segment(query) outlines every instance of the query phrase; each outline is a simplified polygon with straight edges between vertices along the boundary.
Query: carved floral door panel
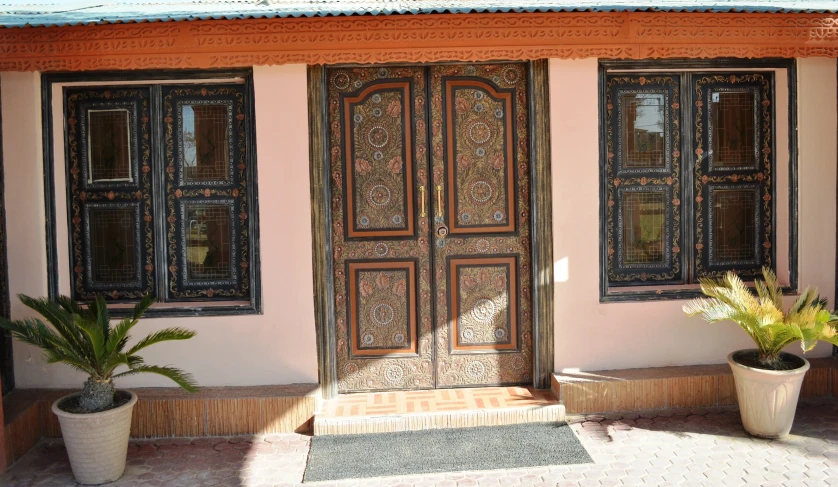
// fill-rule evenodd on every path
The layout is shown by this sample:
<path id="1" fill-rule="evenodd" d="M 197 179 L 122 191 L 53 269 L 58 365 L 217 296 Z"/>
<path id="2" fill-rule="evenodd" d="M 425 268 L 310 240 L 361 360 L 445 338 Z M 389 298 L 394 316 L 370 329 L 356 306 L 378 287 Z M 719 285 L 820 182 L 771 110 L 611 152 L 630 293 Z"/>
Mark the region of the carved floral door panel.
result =
<path id="1" fill-rule="evenodd" d="M 436 238 L 434 248 L 437 387 L 522 383 L 530 382 L 532 371 L 532 324 L 530 308 L 530 261 L 527 73 L 525 64 L 500 64 L 496 65 L 449 65 L 430 68 L 431 114 L 431 164 L 435 190 L 443 195 L 435 200 L 435 215 L 432 232 Z"/>
<path id="2" fill-rule="evenodd" d="M 528 160 L 526 70 L 524 64 L 483 66 L 335 68 L 327 70 L 336 356 L 340 392 L 530 382 L 531 373 L 531 324 L 529 296 Z"/>
<path id="3" fill-rule="evenodd" d="M 428 222 L 417 207 L 416 195 L 427 191 L 427 140 L 425 124 L 425 71 L 421 67 L 385 68 L 331 69 L 328 74 L 328 109 L 331 185 L 331 199 L 337 371 L 340 391 L 416 388 L 432 388 L 434 384 L 433 367 L 433 340 L 430 315 L 430 259 L 428 241 Z"/>

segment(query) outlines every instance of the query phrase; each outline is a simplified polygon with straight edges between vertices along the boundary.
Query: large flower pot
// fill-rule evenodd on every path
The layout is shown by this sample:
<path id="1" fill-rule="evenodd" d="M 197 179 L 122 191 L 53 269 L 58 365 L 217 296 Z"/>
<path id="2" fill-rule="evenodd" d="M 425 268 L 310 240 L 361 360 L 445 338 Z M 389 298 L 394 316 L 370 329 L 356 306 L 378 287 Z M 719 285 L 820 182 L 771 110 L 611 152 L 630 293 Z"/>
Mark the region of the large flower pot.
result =
<path id="1" fill-rule="evenodd" d="M 82 414 L 63 411 L 57 406 L 64 400 L 79 393 L 66 396 L 53 403 L 51 411 L 58 416 L 64 441 L 76 481 L 82 484 L 100 484 L 114 481 L 121 477 L 125 469 L 133 406 L 137 401 L 137 396 L 132 392 L 126 391 L 132 396 L 127 403 L 116 408 L 100 412 Z"/>
<path id="2" fill-rule="evenodd" d="M 753 350 L 740 350 L 729 355 L 728 360 L 733 372 L 737 393 L 741 418 L 745 429 L 750 435 L 766 438 L 779 438 L 788 434 L 791 429 L 804 376 L 810 365 L 805 358 L 793 356 L 802 361 L 803 365 L 792 370 L 767 370 L 744 365 L 734 360 L 734 356 L 742 352 L 749 352 Z"/>

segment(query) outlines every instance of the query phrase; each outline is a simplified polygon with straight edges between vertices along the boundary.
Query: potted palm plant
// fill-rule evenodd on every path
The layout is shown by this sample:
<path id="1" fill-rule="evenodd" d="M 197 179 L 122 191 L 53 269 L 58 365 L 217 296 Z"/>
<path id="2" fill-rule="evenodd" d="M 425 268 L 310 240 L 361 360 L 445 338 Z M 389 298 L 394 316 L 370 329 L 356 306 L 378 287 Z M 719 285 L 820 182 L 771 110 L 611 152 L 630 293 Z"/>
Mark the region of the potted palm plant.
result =
<path id="1" fill-rule="evenodd" d="M 807 288 L 788 310 L 784 311 L 781 288 L 773 271 L 767 267 L 762 269 L 764 281 L 755 280 L 756 296 L 734 272 L 728 272 L 722 280 L 700 279 L 701 291 L 709 298 L 693 300 L 682 308 L 688 316 L 700 315 L 710 323 L 730 320 L 736 322 L 753 340 L 758 348 L 735 351 L 728 355 L 735 382 L 741 418 L 746 431 L 755 437 L 778 438 L 787 435 L 791 428 L 804 376 L 810 364 L 805 358 L 781 351 L 788 345 L 800 341 L 803 352 L 810 351 L 820 340 L 838 345 L 838 316 L 828 310 L 827 301 L 819 296 L 816 289 Z"/>
<path id="2" fill-rule="evenodd" d="M 75 478 L 80 484 L 98 484 L 115 481 L 121 476 L 125 468 L 132 413 L 137 397 L 133 392 L 115 389 L 113 379 L 141 373 L 154 373 L 167 377 L 188 391 L 198 390 L 190 375 L 170 366 L 147 365 L 137 353 L 149 346 L 163 341 L 188 339 L 194 336 L 195 332 L 179 328 L 168 328 L 154 332 L 129 347 L 130 331 L 153 302 L 154 298 L 146 297 L 136 304 L 129 316 L 112 325 L 105 300 L 101 297 L 84 308 L 68 297 L 62 296 L 56 302 L 45 298 L 36 299 L 20 294 L 19 299 L 27 306 L 43 316 L 52 328 L 36 317 L 13 321 L 0 318 L 0 328 L 10 330 L 15 338 L 41 348 L 48 363 L 64 363 L 88 375 L 82 391 L 65 396 L 53 403 L 52 410 L 59 418 L 62 433 Z M 126 366 L 127 370 L 115 373 L 120 366 Z"/>

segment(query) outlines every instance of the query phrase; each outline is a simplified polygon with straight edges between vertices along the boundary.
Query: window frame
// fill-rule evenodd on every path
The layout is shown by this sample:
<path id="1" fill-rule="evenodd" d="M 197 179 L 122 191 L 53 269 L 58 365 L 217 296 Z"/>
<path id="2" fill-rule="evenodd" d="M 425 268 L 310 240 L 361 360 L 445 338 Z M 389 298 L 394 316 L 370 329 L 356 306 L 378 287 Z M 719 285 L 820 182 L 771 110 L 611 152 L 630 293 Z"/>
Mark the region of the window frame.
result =
<path id="1" fill-rule="evenodd" d="M 599 147 L 600 239 L 600 303 L 685 299 L 703 296 L 696 283 L 692 283 L 633 286 L 615 286 L 609 282 L 608 229 L 607 215 L 608 203 L 608 150 L 607 136 L 608 126 L 606 100 L 608 86 L 607 77 L 616 73 L 643 75 L 647 74 L 680 75 L 681 94 L 691 100 L 689 81 L 692 77 L 712 71 L 728 74 L 759 70 L 773 72 L 779 69 L 786 69 L 788 89 L 788 172 L 787 176 L 789 213 L 788 218 L 788 285 L 782 287 L 784 294 L 798 294 L 798 192 L 797 83 L 796 60 L 780 58 L 757 59 L 721 58 L 717 59 L 633 60 L 600 60 L 598 70 Z M 694 134 L 691 126 L 696 114 L 690 104 L 681 102 L 683 110 L 681 115 L 682 127 L 682 146 L 692 148 L 694 144 Z M 695 244 L 693 210 L 683 210 L 684 216 L 680 224 L 684 247 Z M 691 201 L 693 178 L 691 169 L 694 165 L 681 160 L 681 193 Z M 684 279 L 691 275 L 696 260 L 691 253 L 682 257 L 682 266 L 688 273 Z M 772 150 L 776 146 L 778 135 L 776 120 L 776 110 L 772 110 Z M 775 203 L 771 217 L 772 228 L 777 229 L 778 207 Z M 773 104 L 778 99 L 773 76 L 771 85 Z M 777 201 L 778 182 L 774 181 L 770 192 Z M 776 171 L 782 166 L 775 159 L 773 167 L 775 178 L 781 177 Z M 777 267 L 778 257 L 774 251 L 772 266 Z M 778 237 L 775 232 L 773 242 L 777 242 Z"/>
<path id="2" fill-rule="evenodd" d="M 46 239 L 48 282 L 48 297 L 55 301 L 59 295 L 59 277 L 69 272 L 68 277 L 73 287 L 72 225 L 69 205 L 72 197 L 68 174 L 65 174 L 65 195 L 56 194 L 55 164 L 66 164 L 65 159 L 55 161 L 55 144 L 64 143 L 66 136 L 66 119 L 63 123 L 65 130 L 57 139 L 53 129 L 55 116 L 65 116 L 67 90 L 76 86 L 64 86 L 61 95 L 62 111 L 53 113 L 53 86 L 71 83 L 89 83 L 91 89 L 110 87 L 148 87 L 150 91 L 151 139 L 160 142 L 152 146 L 151 163 L 154 220 L 153 237 L 155 241 L 154 269 L 168 269 L 168 260 L 165 198 L 166 188 L 166 163 L 163 139 L 164 123 L 153 123 L 162 119 L 162 96 L 167 87 L 196 84 L 215 85 L 228 83 L 240 85 L 244 93 L 244 114 L 249 123 L 244 137 L 245 153 L 248 215 L 242 229 L 247 232 L 248 276 L 245 282 L 250 291 L 248 299 L 214 300 L 180 300 L 173 296 L 168 301 L 159 298 L 168 294 L 168 272 L 155 270 L 155 291 L 160 302 L 145 312 L 146 317 L 218 316 L 262 314 L 261 269 L 259 246 L 258 176 L 256 146 L 255 97 L 252 69 L 227 69 L 223 70 L 169 70 L 85 73 L 49 73 L 41 75 L 42 125 L 44 173 L 44 195 L 46 218 Z M 128 316 L 136 300 L 110 301 L 111 315 L 115 317 Z M 69 245 L 70 260 L 68 269 L 59 269 L 58 251 L 59 245 Z M 65 220 L 67 225 L 69 242 L 58 241 L 57 222 Z M 68 203 L 68 215 L 57 215 L 56 210 L 56 198 L 65 197 Z"/>

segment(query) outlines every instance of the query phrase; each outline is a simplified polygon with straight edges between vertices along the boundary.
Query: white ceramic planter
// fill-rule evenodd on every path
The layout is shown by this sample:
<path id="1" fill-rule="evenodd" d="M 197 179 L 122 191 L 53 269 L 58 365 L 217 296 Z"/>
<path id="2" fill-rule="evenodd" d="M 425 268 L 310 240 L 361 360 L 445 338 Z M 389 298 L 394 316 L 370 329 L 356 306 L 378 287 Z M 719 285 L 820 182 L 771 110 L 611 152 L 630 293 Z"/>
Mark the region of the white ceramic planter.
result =
<path id="1" fill-rule="evenodd" d="M 727 356 L 732 369 L 736 387 L 741 417 L 745 429 L 750 435 L 766 438 L 779 438 L 788 434 L 791 429 L 804 376 L 810 365 L 806 359 L 802 358 L 804 365 L 798 369 L 779 371 L 759 369 L 746 366 L 734 361 L 733 356 L 737 351 Z"/>
<path id="2" fill-rule="evenodd" d="M 57 405 L 66 398 L 78 395 L 78 393 L 66 396 L 53 403 L 51 411 L 58 416 L 64 441 L 76 481 L 82 484 L 100 484 L 114 481 L 121 477 L 125 469 L 133 406 L 137 401 L 137 397 L 133 392 L 125 391 L 131 394 L 129 402 L 117 408 L 101 412 L 86 414 L 79 414 L 62 411 Z"/>

